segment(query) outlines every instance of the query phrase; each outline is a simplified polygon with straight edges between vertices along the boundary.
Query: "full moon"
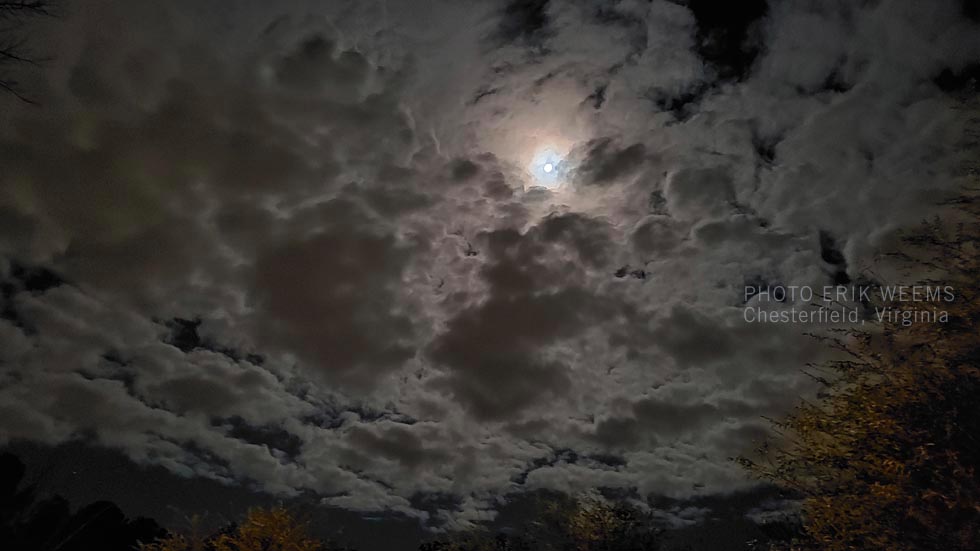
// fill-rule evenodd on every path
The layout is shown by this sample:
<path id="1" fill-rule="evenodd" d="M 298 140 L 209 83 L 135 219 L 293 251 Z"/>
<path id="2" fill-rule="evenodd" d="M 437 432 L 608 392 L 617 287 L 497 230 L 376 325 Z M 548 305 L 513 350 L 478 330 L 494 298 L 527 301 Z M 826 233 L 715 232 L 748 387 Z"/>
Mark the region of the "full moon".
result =
<path id="1" fill-rule="evenodd" d="M 549 189 L 555 189 L 561 186 L 568 173 L 568 167 L 563 155 L 551 147 L 546 147 L 537 151 L 527 168 L 532 178 L 530 187 L 541 187 Z"/>

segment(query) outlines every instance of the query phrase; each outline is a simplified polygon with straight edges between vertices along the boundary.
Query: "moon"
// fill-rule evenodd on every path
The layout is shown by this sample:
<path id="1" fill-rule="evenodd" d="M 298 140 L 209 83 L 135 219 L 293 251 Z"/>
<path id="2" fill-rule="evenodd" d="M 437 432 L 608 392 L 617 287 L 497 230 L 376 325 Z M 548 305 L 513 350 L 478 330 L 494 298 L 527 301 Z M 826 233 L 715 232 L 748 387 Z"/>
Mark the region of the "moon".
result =
<path id="1" fill-rule="evenodd" d="M 540 149 L 536 152 L 527 168 L 531 178 L 529 187 L 536 187 L 554 190 L 562 186 L 568 174 L 568 167 L 563 155 L 554 148 L 549 146 Z"/>

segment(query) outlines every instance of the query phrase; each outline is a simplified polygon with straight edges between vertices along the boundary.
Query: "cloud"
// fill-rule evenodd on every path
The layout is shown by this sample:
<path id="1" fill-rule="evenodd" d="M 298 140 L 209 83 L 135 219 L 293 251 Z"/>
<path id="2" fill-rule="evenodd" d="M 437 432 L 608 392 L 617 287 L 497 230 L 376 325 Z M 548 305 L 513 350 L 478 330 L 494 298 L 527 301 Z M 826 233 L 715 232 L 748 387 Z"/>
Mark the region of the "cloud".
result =
<path id="1" fill-rule="evenodd" d="M 585 158 L 578 164 L 575 175 L 587 184 L 606 185 L 632 173 L 643 163 L 646 153 L 644 144 L 637 143 L 621 148 L 616 147 L 609 138 L 590 141 L 586 144 Z"/>
<path id="2" fill-rule="evenodd" d="M 377 378 L 377 373 L 395 369 L 413 356 L 413 323 L 407 312 L 397 308 L 397 286 L 410 250 L 400 247 L 393 236 L 370 231 L 370 220 L 358 220 L 355 208 L 327 204 L 324 208 L 326 229 L 303 240 L 287 242 L 260 253 L 255 261 L 254 300 L 258 338 L 289 350 L 326 372 L 369 381 Z"/>
<path id="3" fill-rule="evenodd" d="M 439 437 L 436 431 L 426 430 L 425 426 L 408 425 L 385 423 L 375 423 L 368 425 L 355 427 L 348 432 L 347 436 L 355 455 L 351 458 L 353 464 L 363 464 L 370 456 L 379 456 L 396 462 L 405 469 L 412 470 L 449 460 L 451 455 L 445 450 L 429 448 L 426 444 L 427 436 Z M 365 457 L 359 453 L 370 454 Z"/>
<path id="4" fill-rule="evenodd" d="M 0 137 L 0 441 L 23 437 L 52 444 L 80 439 L 122 450 L 135 461 L 282 494 L 313 492 L 330 504 L 358 511 L 392 510 L 428 523 L 459 527 L 491 518 L 502 497 L 536 487 L 573 491 L 605 487 L 682 499 L 731 491 L 750 484 L 727 460 L 761 434 L 760 415 L 777 415 L 811 389 L 797 368 L 822 352 L 798 327 L 750 325 L 740 318 L 747 282 L 823 285 L 854 277 L 896 230 L 927 215 L 926 206 L 957 186 L 966 123 L 954 104 L 980 48 L 980 36 L 958 2 L 923 5 L 901 0 L 862 4 L 667 2 L 390 2 L 244 6 L 213 13 L 188 3 L 104 2 L 42 31 L 56 61 L 35 79 L 41 110 L 3 101 Z M 558 192 L 530 190 L 526 167 L 539 148 L 560 147 L 576 170 Z M 700 519 L 700 510 L 679 507 L 664 514 L 682 525 Z"/>
<path id="5" fill-rule="evenodd" d="M 450 372 L 442 383 L 480 419 L 505 419 L 544 399 L 559 400 L 569 383 L 566 366 L 544 358 L 541 353 L 546 348 L 576 338 L 589 327 L 616 314 L 610 301 L 585 289 L 572 286 L 573 281 L 589 279 L 589 269 L 604 267 L 608 249 L 608 228 L 605 223 L 576 214 L 548 217 L 524 234 L 511 229 L 499 230 L 481 235 L 488 259 L 480 272 L 489 286 L 487 299 L 448 320 L 446 329 L 431 344 L 431 357 Z"/>

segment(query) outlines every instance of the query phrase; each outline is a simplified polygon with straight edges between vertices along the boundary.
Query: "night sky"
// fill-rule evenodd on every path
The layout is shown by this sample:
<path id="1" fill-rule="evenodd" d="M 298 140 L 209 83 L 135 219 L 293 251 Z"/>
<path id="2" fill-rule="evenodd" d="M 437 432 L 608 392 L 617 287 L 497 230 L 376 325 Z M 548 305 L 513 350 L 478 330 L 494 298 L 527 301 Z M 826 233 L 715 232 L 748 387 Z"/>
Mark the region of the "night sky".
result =
<path id="1" fill-rule="evenodd" d="M 691 528 L 724 517 L 730 528 L 780 506 L 728 459 L 753 447 L 768 431 L 766 416 L 780 416 L 815 389 L 800 367 L 827 354 L 799 325 L 745 323 L 746 286 L 849 284 L 901 230 L 933 214 L 933 205 L 962 185 L 967 119 L 956 99 L 976 88 L 980 70 L 980 11 L 974 2 L 893 0 L 442 0 L 212 1 L 88 0 L 63 4 L 57 17 L 32 22 L 31 43 L 43 63 L 18 69 L 18 83 L 33 103 L 0 94 L 0 443 L 19 453 L 50 490 L 83 501 L 109 496 L 131 514 L 151 514 L 168 524 L 193 511 L 232 516 L 252 504 L 298 502 L 381 549 L 413 549 L 425 534 L 498 520 L 532 491 L 606 492 L 650 505 L 668 526 Z"/>

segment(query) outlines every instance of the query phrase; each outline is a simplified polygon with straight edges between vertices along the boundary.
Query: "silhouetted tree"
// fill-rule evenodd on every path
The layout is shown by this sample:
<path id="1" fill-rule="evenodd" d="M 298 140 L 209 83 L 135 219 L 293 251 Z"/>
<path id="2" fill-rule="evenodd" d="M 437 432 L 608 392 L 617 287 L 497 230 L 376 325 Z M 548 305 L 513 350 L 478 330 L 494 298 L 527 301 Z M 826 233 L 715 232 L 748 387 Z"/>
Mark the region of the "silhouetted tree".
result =
<path id="1" fill-rule="evenodd" d="M 151 541 L 166 534 L 155 522 L 144 517 L 129 521 L 115 504 L 105 501 L 90 504 L 72 513 L 67 501 L 58 495 L 39 499 L 34 486 L 24 484 L 25 467 L 21 461 L 11 454 L 0 454 L 0 545 L 6 551 L 85 551 L 96 549 L 107 551 L 130 551 L 142 541 Z"/>
<path id="2" fill-rule="evenodd" d="M 954 287 L 955 301 L 940 304 L 950 314 L 948 323 L 881 323 L 868 330 L 849 330 L 827 340 L 843 357 L 822 367 L 814 377 L 825 387 L 818 400 L 803 402 L 787 419 L 774 423 L 781 436 L 760 448 L 761 459 L 740 459 L 754 474 L 797 492 L 803 499 L 803 534 L 786 547 L 805 550 L 958 551 L 980 550 L 980 319 L 980 194 L 972 189 L 951 203 L 956 207 L 945 218 L 934 220 L 904 238 L 903 252 L 886 255 L 907 267 L 907 276 L 920 278 L 923 285 Z"/>

